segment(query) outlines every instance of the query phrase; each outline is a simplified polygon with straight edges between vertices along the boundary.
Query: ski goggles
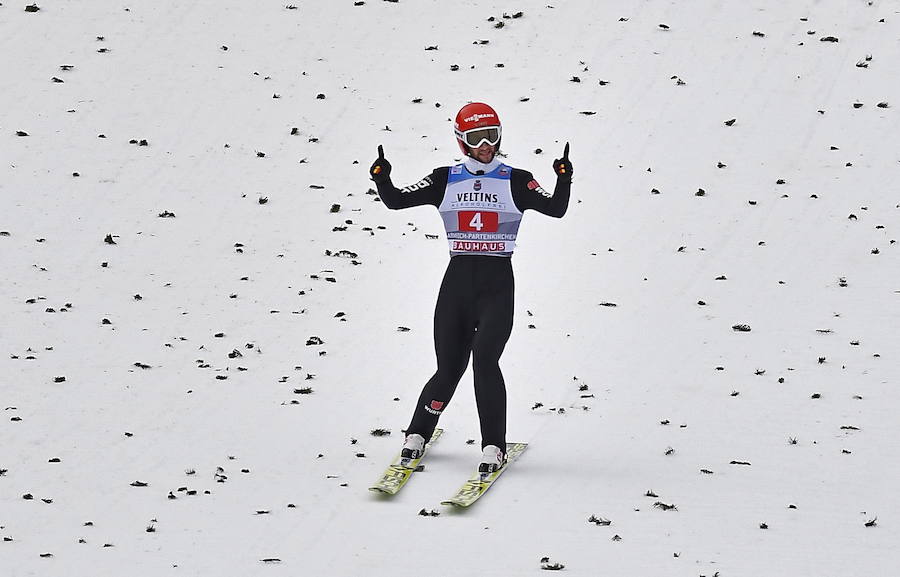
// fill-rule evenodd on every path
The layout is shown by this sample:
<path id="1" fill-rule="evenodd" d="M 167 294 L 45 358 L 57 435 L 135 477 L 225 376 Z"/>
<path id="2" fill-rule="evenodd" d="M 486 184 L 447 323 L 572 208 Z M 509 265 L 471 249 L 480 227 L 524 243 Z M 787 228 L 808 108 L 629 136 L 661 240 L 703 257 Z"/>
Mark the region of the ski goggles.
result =
<path id="1" fill-rule="evenodd" d="M 459 133 L 459 135 L 466 145 L 472 148 L 478 148 L 483 143 L 487 143 L 493 146 L 497 145 L 501 138 L 501 130 L 499 126 L 493 127 L 478 128 Z"/>

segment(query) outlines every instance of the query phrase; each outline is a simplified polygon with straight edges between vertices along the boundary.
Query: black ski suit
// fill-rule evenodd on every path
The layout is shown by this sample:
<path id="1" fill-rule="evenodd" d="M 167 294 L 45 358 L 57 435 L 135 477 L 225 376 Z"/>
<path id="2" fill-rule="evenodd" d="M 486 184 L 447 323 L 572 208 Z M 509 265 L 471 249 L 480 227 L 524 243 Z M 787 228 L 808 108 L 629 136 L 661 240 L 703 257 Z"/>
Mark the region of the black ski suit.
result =
<path id="1" fill-rule="evenodd" d="M 434 338 L 438 369 L 423 387 L 406 434 L 418 433 L 429 439 L 468 365 L 470 354 L 473 359 L 474 387 L 481 428 L 482 446 L 495 445 L 506 451 L 506 389 L 498 362 L 512 330 L 514 306 L 514 282 L 510 256 L 457 254 L 451 257 L 442 282 L 434 314 Z M 519 211 L 533 210 L 560 219 L 566 212 L 569 203 L 571 175 L 559 175 L 552 197 L 544 191 L 529 172 L 513 168 L 509 178 L 512 198 Z M 385 205 L 392 210 L 426 205 L 441 206 L 448 186 L 448 176 L 452 167 L 440 167 L 415 185 L 402 189 L 395 187 L 388 178 L 376 180 L 378 194 Z M 480 173 L 471 170 L 482 165 L 469 159 L 464 169 L 471 175 Z"/>

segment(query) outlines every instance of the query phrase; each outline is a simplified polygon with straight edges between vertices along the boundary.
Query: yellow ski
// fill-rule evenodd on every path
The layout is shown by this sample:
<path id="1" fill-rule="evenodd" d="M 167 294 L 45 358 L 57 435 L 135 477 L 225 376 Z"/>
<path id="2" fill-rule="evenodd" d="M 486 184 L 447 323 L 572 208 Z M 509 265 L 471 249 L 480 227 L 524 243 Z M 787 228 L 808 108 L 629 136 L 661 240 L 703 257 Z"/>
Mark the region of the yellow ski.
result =
<path id="1" fill-rule="evenodd" d="M 412 473 L 416 471 L 422 459 L 427 453 L 432 444 L 436 442 L 443 433 L 443 429 L 437 428 L 434 431 L 429 441 L 424 447 L 422 456 L 416 459 L 408 460 L 402 459 L 399 454 L 394 461 L 387 469 L 382 476 L 373 486 L 369 487 L 370 491 L 391 495 L 396 494 L 408 480 Z"/>
<path id="2" fill-rule="evenodd" d="M 524 452 L 528 445 L 525 443 L 507 443 L 507 462 L 503 467 L 492 473 L 483 475 L 477 471 L 474 474 L 457 492 L 454 496 L 440 503 L 444 505 L 450 505 L 458 507 L 468 507 L 477 501 L 490 487 L 505 470 Z"/>

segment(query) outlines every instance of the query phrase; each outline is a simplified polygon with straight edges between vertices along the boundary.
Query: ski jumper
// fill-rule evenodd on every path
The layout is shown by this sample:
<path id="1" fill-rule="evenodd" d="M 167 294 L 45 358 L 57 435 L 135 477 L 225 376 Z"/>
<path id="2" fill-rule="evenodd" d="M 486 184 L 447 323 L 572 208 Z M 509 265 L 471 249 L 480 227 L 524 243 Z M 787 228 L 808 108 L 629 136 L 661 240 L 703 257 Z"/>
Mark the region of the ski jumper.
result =
<path id="1" fill-rule="evenodd" d="M 380 198 L 389 209 L 399 209 L 430 204 L 438 208 L 445 227 L 451 257 L 440 288 L 434 315 L 434 335 L 437 369 L 421 391 L 407 434 L 418 433 L 428 440 L 436 427 L 472 357 L 476 403 L 481 426 L 482 448 L 488 445 L 506 447 L 506 391 L 499 361 L 512 330 L 514 306 L 514 284 L 511 259 L 523 213 L 529 209 L 558 218 L 566 213 L 570 194 L 570 180 L 559 178 L 552 195 L 546 192 L 529 172 L 511 167 L 495 160 L 487 165 L 469 157 L 465 163 L 436 169 L 420 182 L 402 189 L 396 188 L 390 181 L 376 182 Z"/>

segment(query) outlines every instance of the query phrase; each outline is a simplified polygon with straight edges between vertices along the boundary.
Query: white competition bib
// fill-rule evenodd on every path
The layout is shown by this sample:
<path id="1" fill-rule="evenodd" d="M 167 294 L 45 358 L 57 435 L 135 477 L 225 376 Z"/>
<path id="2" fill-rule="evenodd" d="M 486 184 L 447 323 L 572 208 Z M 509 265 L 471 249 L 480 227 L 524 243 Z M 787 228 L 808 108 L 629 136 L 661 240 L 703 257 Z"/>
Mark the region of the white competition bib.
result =
<path id="1" fill-rule="evenodd" d="M 513 201 L 510 180 L 512 168 L 501 163 L 493 172 L 482 175 L 473 175 L 461 164 L 450 168 L 446 190 L 439 210 L 445 227 L 451 255 L 474 254 L 510 257 L 513 252 L 522 214 Z"/>

